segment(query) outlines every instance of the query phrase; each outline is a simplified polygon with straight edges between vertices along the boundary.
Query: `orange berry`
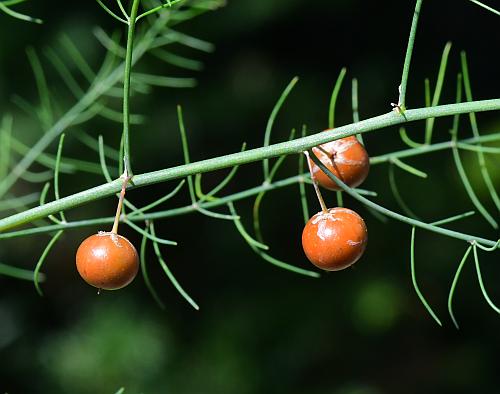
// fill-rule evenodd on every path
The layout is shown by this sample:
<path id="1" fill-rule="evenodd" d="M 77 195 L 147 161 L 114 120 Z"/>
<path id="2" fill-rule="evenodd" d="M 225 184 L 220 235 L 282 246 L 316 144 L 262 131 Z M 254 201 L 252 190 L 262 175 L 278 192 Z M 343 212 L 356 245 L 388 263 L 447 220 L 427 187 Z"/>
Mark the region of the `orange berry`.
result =
<path id="1" fill-rule="evenodd" d="M 89 284 L 100 289 L 111 290 L 119 289 L 129 284 L 135 277 L 138 271 L 139 265 L 139 258 L 136 249 L 128 239 L 120 235 L 109 232 L 100 232 L 85 239 L 80 245 L 76 254 L 76 261 L 77 269 L 82 278 Z"/>
<path id="2" fill-rule="evenodd" d="M 328 210 L 328 212 L 320 212 L 311 217 L 305 226 L 302 235 L 302 243 L 303 249 L 308 259 L 317 267 L 329 271 L 337 271 L 348 267 L 355 263 L 362 255 L 367 245 L 367 228 L 362 218 L 355 212 L 349 209 L 336 207 Z"/>
<path id="3" fill-rule="evenodd" d="M 370 165 L 369 161 L 369 157 L 363 145 L 359 142 L 355 136 L 348 137 L 329 142 L 313 148 L 313 152 L 326 167 L 338 178 L 349 186 L 354 187 L 359 186 L 366 178 L 368 174 Z M 340 190 L 340 187 L 332 180 L 310 159 L 313 174 L 319 184 L 326 189 L 335 190 Z"/>

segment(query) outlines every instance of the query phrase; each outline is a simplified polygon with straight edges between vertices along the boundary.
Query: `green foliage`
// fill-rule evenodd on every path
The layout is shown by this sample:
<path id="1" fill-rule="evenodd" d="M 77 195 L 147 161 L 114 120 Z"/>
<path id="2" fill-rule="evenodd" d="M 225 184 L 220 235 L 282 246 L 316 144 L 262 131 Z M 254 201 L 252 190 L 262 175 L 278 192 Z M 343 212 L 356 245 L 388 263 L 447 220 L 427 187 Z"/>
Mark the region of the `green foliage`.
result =
<path id="1" fill-rule="evenodd" d="M 482 144 L 500 139 L 500 134 L 480 135 L 475 112 L 500 110 L 500 99 L 473 101 L 466 52 L 461 53 L 461 73 L 458 78 L 455 104 L 439 105 L 451 51 L 451 42 L 444 47 L 432 96 L 430 79 L 425 80 L 425 107 L 412 109 L 407 106 L 406 94 L 418 22 L 423 1 L 417 0 L 404 61 L 398 100 L 394 111 L 360 121 L 357 78 L 352 78 L 351 101 L 353 123 L 334 128 L 335 110 L 346 69 L 341 69 L 331 94 L 328 109 L 328 130 L 307 136 L 305 125 L 298 139 L 293 128 L 287 142 L 271 143 L 272 132 L 278 115 L 298 80 L 295 76 L 281 93 L 268 118 L 261 147 L 236 153 L 192 162 L 182 110 L 178 105 L 177 113 L 184 164 L 141 174 L 133 174 L 132 162 L 135 146 L 131 139 L 134 124 L 143 124 L 145 116 L 131 113 L 131 98 L 134 93 L 148 95 L 155 87 L 190 88 L 197 82 L 191 77 L 168 76 L 146 71 L 135 71 L 135 66 L 149 54 L 170 65 L 188 72 L 201 70 L 202 64 L 184 53 L 195 51 L 213 52 L 212 44 L 177 30 L 178 25 L 222 5 L 222 0 L 174 1 L 142 7 L 139 0 L 132 0 L 129 13 L 120 0 L 116 4 L 119 14 L 106 1 L 96 0 L 103 10 L 126 27 L 126 37 L 123 43 L 118 34 L 109 34 L 100 28 L 95 31 L 96 39 L 106 48 L 106 54 L 99 68 L 92 67 L 71 37 L 61 36 L 59 48 L 47 48 L 42 53 L 75 101 L 70 106 L 66 100 L 60 102 L 52 90 L 43 60 L 34 48 L 27 49 L 27 54 L 38 93 L 38 104 L 32 104 L 19 97 L 16 103 L 39 121 L 42 133 L 39 140 L 27 146 L 15 135 L 16 125 L 11 115 L 5 114 L 1 122 L 0 189 L 0 208 L 23 210 L 0 219 L 0 240 L 43 233 L 54 234 L 43 251 L 33 273 L 3 265 L 0 273 L 23 279 L 32 277 L 39 294 L 42 265 L 60 236 L 68 229 L 113 223 L 111 216 L 67 221 L 65 211 L 118 193 L 124 182 L 111 174 L 132 177 L 128 191 L 181 178 L 174 190 L 139 208 L 126 198 L 124 203 L 128 212 L 118 218 L 141 236 L 141 269 L 147 286 L 158 305 L 164 306 L 149 277 L 146 259 L 148 241 L 153 242 L 153 249 L 161 269 L 182 297 L 195 308 L 200 308 L 180 285 L 166 262 L 159 244 L 173 246 L 178 243 L 156 235 L 154 222 L 159 219 L 193 213 L 233 222 L 238 232 L 251 249 L 264 260 L 278 267 L 310 277 L 319 277 L 318 273 L 281 261 L 270 254 L 270 243 L 264 241 L 261 226 L 261 203 L 269 191 L 292 185 L 298 185 L 303 218 L 306 222 L 310 214 L 305 185 L 313 182 L 304 170 L 304 152 L 342 188 L 337 195 L 337 204 L 343 206 L 345 194 L 364 205 L 374 214 L 399 221 L 411 227 L 410 270 L 415 291 L 425 307 L 437 323 L 442 324 L 421 291 L 416 280 L 415 229 L 419 228 L 472 244 L 479 285 L 488 304 L 499 312 L 486 291 L 480 271 L 477 248 L 499 249 L 498 242 L 464 232 L 446 229 L 442 225 L 470 216 L 470 211 L 431 223 L 420 219 L 406 203 L 398 185 L 396 168 L 426 180 L 429 174 L 407 163 L 404 159 L 445 150 L 452 151 L 456 170 L 474 207 L 495 230 L 498 223 L 476 192 L 460 156 L 460 150 L 472 151 L 476 156 L 481 178 L 496 208 L 500 213 L 500 200 L 484 156 L 499 153 L 498 148 Z M 362 134 L 400 125 L 400 137 L 409 149 L 393 151 L 371 158 L 371 166 L 388 163 L 389 183 L 393 196 L 405 215 L 398 213 L 367 197 L 378 198 L 377 192 L 350 188 L 328 171 L 312 152 L 311 147 L 356 134 L 363 142 Z M 263 168 L 263 181 L 256 186 L 222 196 L 222 192 L 235 177 L 240 165 L 260 161 Z M 83 173 L 97 173 L 105 178 L 105 184 L 61 197 L 60 173 Z M 119 147 L 106 145 L 101 134 L 97 139 L 86 131 L 78 132 L 75 127 L 85 129 L 89 121 L 98 116 L 123 125 Z M 62 152 L 65 136 L 75 135 L 84 144 L 99 155 L 99 163 L 64 157 Z M 46 202 L 51 184 L 46 183 L 40 193 L 12 196 L 14 186 L 22 179 L 35 183 L 46 182 L 53 177 L 54 201 Z M 450 141 L 433 142 L 434 118 L 454 115 Z M 255 198 L 253 208 L 253 235 L 246 230 L 234 204 L 249 197 Z M 224 179 L 205 194 L 201 189 L 201 174 L 231 168 Z M 189 200 L 187 205 L 168 209 L 156 208 L 181 192 L 184 182 L 188 185 Z M 279 174 L 291 154 L 299 154 L 298 175 L 280 179 Z M 423 143 L 412 141 L 405 126 L 421 120 L 426 122 Z M 469 248 L 460 263 L 449 293 L 449 314 L 458 328 L 452 309 L 452 299 L 462 268 L 471 249 Z M 459 116 L 468 112 L 472 138 L 458 137 Z M 13 231 L 6 230 L 44 218 L 52 219 L 53 224 Z M 0 1 L 0 9 L 17 18 L 37 22 L 41 21 L 12 11 L 9 7 L 17 3 Z M 367 315 L 367 323 L 379 327 L 390 324 L 395 317 L 389 313 L 378 320 Z M 372 294 L 360 298 L 358 308 L 364 314 L 372 301 Z M 382 286 L 373 292 L 376 303 L 392 290 Z M 60 49 L 67 53 L 78 72 L 60 55 Z M 36 163 L 48 171 L 33 172 L 29 169 Z M 50 154 L 52 144 L 59 137 L 59 143 L 56 154 Z M 20 160 L 11 166 L 13 153 L 22 154 Z M 122 99 L 121 111 L 116 106 L 116 99 Z M 175 47 L 180 46 L 184 52 L 176 54 Z M 462 87 L 465 91 L 466 102 L 462 102 Z M 225 208 L 225 212 L 212 211 L 218 207 Z M 481 3 L 473 1 L 484 8 L 495 11 Z M 107 159 L 114 165 L 108 168 Z"/>

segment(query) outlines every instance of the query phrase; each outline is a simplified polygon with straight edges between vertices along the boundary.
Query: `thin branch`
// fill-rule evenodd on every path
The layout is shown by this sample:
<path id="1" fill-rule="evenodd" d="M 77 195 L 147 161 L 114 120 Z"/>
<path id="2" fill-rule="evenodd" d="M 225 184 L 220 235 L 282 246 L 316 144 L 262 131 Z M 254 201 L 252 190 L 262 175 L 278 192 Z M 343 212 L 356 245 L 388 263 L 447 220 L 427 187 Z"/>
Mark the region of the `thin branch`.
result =
<path id="1" fill-rule="evenodd" d="M 62 234 L 64 230 L 59 230 L 52 238 L 47 245 L 42 253 L 35 267 L 33 279 L 36 290 L 40 296 L 44 295 L 39 285 L 39 279 L 40 271 L 47 256 L 50 251 Z"/>
<path id="2" fill-rule="evenodd" d="M 280 109 L 290 93 L 298 81 L 298 77 L 294 77 L 284 90 L 273 108 L 269 117 L 266 127 L 263 146 L 265 147 L 269 146 L 270 142 L 272 128 L 277 115 Z M 264 180 L 268 179 L 269 175 L 269 162 L 268 158 L 264 158 L 262 164 L 263 164 Z"/>
<path id="3" fill-rule="evenodd" d="M 128 21 L 125 20 L 117 15 L 112 11 L 100 0 L 96 0 L 99 5 L 110 15 L 117 20 L 127 25 L 129 24 Z"/>
<path id="4" fill-rule="evenodd" d="M 415 290 L 420 300 L 433 319 L 437 322 L 440 327 L 442 324 L 440 320 L 434 312 L 426 300 L 424 296 L 420 290 L 416 280 L 415 259 L 414 245 L 415 243 L 415 227 L 412 227 L 411 236 L 410 258 L 411 272 L 412 282 Z"/>
<path id="5" fill-rule="evenodd" d="M 138 20 L 142 19 L 142 18 L 159 11 L 164 8 L 169 7 L 169 8 L 178 3 L 184 0 L 167 0 L 167 2 L 163 4 L 145 12 L 138 16 L 137 19 Z"/>
<path id="6" fill-rule="evenodd" d="M 38 18 L 34 18 L 30 16 L 16 12 L 7 7 L 7 2 L 0 2 L 0 10 L 13 17 L 17 19 L 38 24 L 42 24 L 44 21 Z"/>
<path id="7" fill-rule="evenodd" d="M 438 105 L 445 76 L 446 72 L 447 63 L 451 46 L 451 42 L 447 42 L 445 46 L 443 51 L 441 60 L 435 89 L 431 104 L 432 107 Z M 425 144 L 431 144 L 434 122 L 435 118 L 426 118 L 425 139 Z"/>
<path id="8" fill-rule="evenodd" d="M 141 272 L 145 283 L 152 296 L 157 303 L 161 309 L 165 309 L 165 306 L 153 286 L 149 278 L 148 270 L 147 270 L 146 247 L 148 238 L 144 234 L 143 236 L 140 248 L 140 258 Z M 149 232 L 149 226 L 146 226 L 145 231 Z"/>
<path id="9" fill-rule="evenodd" d="M 446 229 L 401 215 L 373 202 L 362 196 L 353 189 L 349 187 L 334 175 L 314 154 L 311 149 L 309 153 L 312 159 L 321 170 L 344 191 L 358 201 L 367 206 L 389 217 L 410 225 L 416 227 L 422 228 L 428 231 L 469 242 L 475 239 L 476 237 L 463 233 Z M 491 246 L 495 244 L 495 242 L 488 240 L 482 240 L 487 242 L 476 241 L 486 245 Z"/>
<path id="10" fill-rule="evenodd" d="M 182 287 L 176 279 L 164 260 L 157 242 L 153 240 L 153 245 L 155 253 L 157 257 L 162 268 L 169 279 L 174 286 L 181 295 L 194 309 L 199 310 L 199 306 L 196 303 L 187 293 Z M 156 236 L 153 222 L 150 226 L 151 235 L 155 237 Z"/>
<path id="11" fill-rule="evenodd" d="M 486 5 L 483 3 L 476 0 L 468 0 L 470 1 L 489 11 L 495 14 L 500 16 L 500 11 L 497 10 L 491 7 Z"/>
<path id="12" fill-rule="evenodd" d="M 130 107 L 129 103 L 130 97 L 130 89 L 132 65 L 133 48 L 137 13 L 140 2 L 140 0 L 133 0 L 128 24 L 127 43 L 125 62 L 124 73 L 123 100 L 123 132 L 124 154 L 124 165 L 127 176 L 132 176 L 133 174 L 131 166 L 129 134 L 130 120 L 130 112 L 129 114 Z"/>
<path id="13" fill-rule="evenodd" d="M 33 281 L 34 276 L 34 272 L 30 270 L 20 268 L 0 263 L 0 275 L 3 275 L 18 279 L 24 280 Z M 41 282 L 45 280 L 45 275 L 39 272 L 38 281 Z"/>
<path id="14" fill-rule="evenodd" d="M 337 79 L 331 94 L 330 102 L 329 106 L 328 127 L 330 129 L 334 128 L 335 109 L 337 100 L 338 94 L 342 85 L 342 83 L 346 73 L 346 69 L 347 68 L 343 67 L 340 72 Z"/>
<path id="15" fill-rule="evenodd" d="M 403 111 L 407 110 L 406 109 L 406 91 L 411 60 L 415 39 L 418 21 L 420 13 L 421 6 L 423 0 L 417 0 L 414 12 L 408 43 L 404 62 L 402 75 L 401 82 L 399 89 L 400 92 L 399 97 L 398 104 Z"/>
<path id="16" fill-rule="evenodd" d="M 85 95 L 53 124 L 22 158 L 17 164 L 15 168 L 5 178 L 0 181 L 0 198 L 13 186 L 20 176 L 38 157 L 52 142 L 56 138 L 76 121 L 80 117 L 81 113 L 85 111 L 95 103 L 99 97 L 103 95 L 119 81 L 123 76 L 124 65 L 121 64 L 115 67 L 114 61 L 114 57 L 108 52 L 101 68 L 94 82 Z M 155 39 L 165 21 L 159 18 L 152 27 L 148 29 L 138 42 L 133 57 L 135 61 L 143 56 Z"/>
<path id="17" fill-rule="evenodd" d="M 449 292 L 448 301 L 448 308 L 449 314 L 456 328 L 456 329 L 460 329 L 456 319 L 454 315 L 452 302 L 455 291 L 461 272 L 468 257 L 472 249 L 472 246 L 469 246 L 466 251 L 461 260 L 459 264 L 456 272 Z"/>
<path id="18" fill-rule="evenodd" d="M 496 306 L 489 296 L 484 285 L 480 269 L 479 259 L 477 251 L 477 245 L 473 243 L 473 252 L 474 258 L 477 274 L 479 284 L 483 295 L 488 304 L 496 313 L 500 314 L 500 308 Z"/>
<path id="19" fill-rule="evenodd" d="M 484 155 L 482 151 L 478 151 L 477 154 L 480 171 L 491 197 L 494 202 L 498 212 L 500 213 L 500 198 L 497 193 L 494 185 L 488 170 L 486 166 Z M 461 53 L 461 62 L 466 98 L 467 101 L 471 101 L 473 100 L 472 96 L 471 85 L 470 81 L 466 54 L 463 50 Z M 479 137 L 480 135 L 475 114 L 473 112 L 469 114 L 470 122 L 474 137 Z"/>

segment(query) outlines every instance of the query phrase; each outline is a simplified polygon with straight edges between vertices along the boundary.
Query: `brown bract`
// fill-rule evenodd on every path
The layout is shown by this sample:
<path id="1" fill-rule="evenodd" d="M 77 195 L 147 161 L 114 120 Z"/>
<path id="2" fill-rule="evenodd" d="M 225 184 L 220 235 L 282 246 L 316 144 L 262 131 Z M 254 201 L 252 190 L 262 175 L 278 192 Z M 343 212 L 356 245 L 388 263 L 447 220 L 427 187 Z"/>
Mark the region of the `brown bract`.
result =
<path id="1" fill-rule="evenodd" d="M 313 152 L 319 159 L 333 174 L 350 187 L 357 187 L 364 181 L 368 174 L 370 165 L 369 161 L 369 157 L 363 145 L 359 142 L 355 136 L 352 136 L 326 143 L 313 148 Z M 319 184 L 326 189 L 335 190 L 340 190 L 340 187 L 332 180 L 310 159 L 313 174 Z"/>
<path id="2" fill-rule="evenodd" d="M 100 232 L 89 237 L 82 242 L 77 251 L 76 258 L 76 264 L 79 273 L 86 282 L 91 285 L 100 289 L 111 290 L 119 289 L 129 284 L 135 277 L 138 271 L 139 265 L 139 258 L 136 249 L 128 239 L 118 234 L 106 232 Z"/>
<path id="3" fill-rule="evenodd" d="M 325 212 L 320 212 L 316 214 L 309 220 L 304 228 L 302 235 L 302 243 L 304 251 L 308 259 L 317 267 L 329 271 L 338 271 L 350 266 L 356 262 L 362 255 L 366 247 L 368 234 L 366 226 L 362 218 L 355 212 L 346 208 L 333 208 Z"/>

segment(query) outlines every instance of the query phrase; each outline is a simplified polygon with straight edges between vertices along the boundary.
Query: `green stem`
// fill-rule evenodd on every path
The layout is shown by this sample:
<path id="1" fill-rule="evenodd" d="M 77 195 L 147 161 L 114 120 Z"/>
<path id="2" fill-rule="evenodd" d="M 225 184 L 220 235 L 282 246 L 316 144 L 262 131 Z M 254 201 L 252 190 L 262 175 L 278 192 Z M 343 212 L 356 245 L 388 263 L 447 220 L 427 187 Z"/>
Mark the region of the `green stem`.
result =
<path id="1" fill-rule="evenodd" d="M 341 70 L 334 86 L 330 100 L 329 109 L 328 124 L 328 128 L 332 129 L 334 126 L 335 109 L 338 95 L 344 78 L 346 73 L 346 69 L 344 66 Z"/>
<path id="2" fill-rule="evenodd" d="M 283 105 L 288 96 L 298 81 L 298 77 L 294 77 L 287 86 L 282 93 L 272 110 L 267 123 L 264 138 L 264 142 L 263 146 L 266 147 L 270 145 L 271 134 L 274 123 L 279 111 Z M 263 168 L 264 180 L 269 179 L 269 161 L 266 157 L 263 161 Z"/>
<path id="3" fill-rule="evenodd" d="M 307 223 L 310 217 L 308 204 L 305 185 L 305 181 L 302 179 L 298 182 L 301 201 L 302 213 L 303 213 L 304 223 L 305 224 Z M 304 159 L 305 155 L 299 155 L 298 166 L 298 175 L 302 174 L 304 167 Z M 306 125 L 303 125 L 302 130 L 302 137 L 307 136 L 307 130 Z"/>
<path id="4" fill-rule="evenodd" d="M 472 2 L 495 14 L 500 16 L 500 12 L 497 10 L 482 3 L 476 0 L 469 0 Z"/>
<path id="5" fill-rule="evenodd" d="M 479 258 L 478 259 L 477 247 L 474 243 L 473 245 L 473 253 L 476 269 L 478 280 L 480 287 L 482 293 L 489 306 L 496 312 L 500 315 L 500 308 L 495 305 L 489 296 L 484 285 L 480 269 Z"/>
<path id="6" fill-rule="evenodd" d="M 484 181 L 486 185 L 491 197 L 494 202 L 499 213 L 500 211 L 500 199 L 496 191 L 495 186 L 492 180 L 488 170 L 486 166 L 484 155 L 482 151 L 477 151 L 477 156 L 481 174 Z M 461 51 L 461 59 L 463 78 L 464 85 L 465 89 L 466 99 L 468 101 L 473 101 L 471 87 L 466 56 L 465 51 Z M 469 117 L 471 126 L 474 137 L 479 137 L 480 135 L 475 114 L 470 112 Z"/>
<path id="7" fill-rule="evenodd" d="M 127 43 L 125 62 L 124 73 L 123 102 L 123 130 L 124 152 L 124 163 L 127 176 L 132 176 L 132 171 L 130 163 L 130 146 L 129 139 L 130 117 L 129 107 L 132 61 L 134 38 L 137 14 L 140 0 L 133 0 L 128 26 Z"/>
<path id="8" fill-rule="evenodd" d="M 297 139 L 268 146 L 196 162 L 166 169 L 159 170 L 134 176 L 134 185 L 130 186 L 130 190 L 141 187 L 184 177 L 198 173 L 203 173 L 233 166 L 262 160 L 268 158 L 295 153 L 300 153 L 306 150 L 329 141 L 396 125 L 406 122 L 405 118 L 391 111 L 390 113 L 364 120 L 358 123 L 342 126 L 332 130 L 322 132 Z M 122 182 L 120 179 L 86 190 L 0 220 L 0 232 L 64 210 L 69 209 L 115 194 L 121 190 Z M 405 114 L 408 121 L 415 121 L 433 117 L 447 116 L 462 113 L 475 112 L 500 109 L 500 99 L 489 100 L 443 105 L 435 107 L 407 110 Z"/>
<path id="9" fill-rule="evenodd" d="M 451 47 L 451 42 L 447 42 L 443 51 L 437 78 L 436 85 L 431 105 L 434 106 L 438 105 L 444 81 L 449 54 Z M 434 118 L 430 118 L 426 120 L 425 137 L 425 144 L 431 144 L 434 122 Z M 428 84 L 426 84 L 427 89 Z"/>
<path id="10" fill-rule="evenodd" d="M 411 59 L 416 33 L 417 25 L 421 7 L 423 0 L 417 0 L 414 12 L 410 33 L 406 52 L 402 75 L 400 87 L 400 93 L 399 97 L 398 104 L 404 112 L 406 105 L 405 98 Z"/>
<path id="11" fill-rule="evenodd" d="M 188 214 L 197 212 L 197 208 L 201 207 L 207 209 L 225 205 L 231 202 L 237 201 L 257 195 L 265 190 L 269 191 L 295 184 L 299 182 L 304 182 L 304 175 L 299 175 L 288 178 L 269 184 L 262 185 L 240 192 L 211 201 L 207 201 L 199 202 L 197 206 L 190 204 L 186 206 L 151 213 L 141 214 L 135 214 L 139 211 L 147 209 L 141 208 L 127 216 L 127 221 L 140 221 L 160 219 Z M 49 232 L 53 232 L 62 229 L 66 230 L 76 228 L 105 225 L 106 224 L 113 223 L 114 217 L 105 217 L 76 221 L 72 221 L 64 224 L 39 227 L 4 233 L 0 233 L 0 239 L 12 238 Z"/>
<path id="12" fill-rule="evenodd" d="M 442 326 L 442 323 L 426 300 L 418 285 L 416 277 L 415 258 L 415 227 L 412 227 L 411 235 L 410 256 L 410 265 L 412 281 L 415 290 L 420 300 L 432 318 L 436 321 L 439 326 Z"/>
<path id="13" fill-rule="evenodd" d="M 0 2 L 0 10 L 13 17 L 24 21 L 31 22 L 39 24 L 42 24 L 43 22 L 41 19 L 32 17 L 24 14 L 19 13 L 10 9 L 6 6 L 8 4 L 4 2 Z"/>
<path id="14" fill-rule="evenodd" d="M 472 249 L 472 245 L 468 247 L 459 264 L 456 272 L 449 292 L 448 301 L 448 308 L 449 314 L 451 318 L 456 329 L 459 329 L 459 326 L 454 314 L 453 309 L 453 298 L 455 291 L 461 272 L 468 257 Z"/>
<path id="15" fill-rule="evenodd" d="M 422 145 L 412 148 L 385 154 L 370 158 L 370 164 L 371 166 L 391 161 L 396 158 L 401 158 L 412 157 L 433 152 L 452 148 L 455 144 L 453 141 L 444 141 L 446 142 L 437 143 L 430 145 Z M 459 148 L 463 148 L 463 144 L 466 144 L 482 142 L 491 142 L 500 140 L 500 133 L 496 133 L 477 137 L 473 137 L 465 139 L 459 140 L 456 144 Z M 484 149 L 488 147 L 481 147 Z"/>
<path id="16" fill-rule="evenodd" d="M 0 263 L 0 275 L 3 275 L 19 279 L 25 280 L 32 281 L 34 276 L 34 272 L 30 270 L 20 268 Z M 39 273 L 39 282 L 43 281 L 45 277 L 43 273 Z"/>

